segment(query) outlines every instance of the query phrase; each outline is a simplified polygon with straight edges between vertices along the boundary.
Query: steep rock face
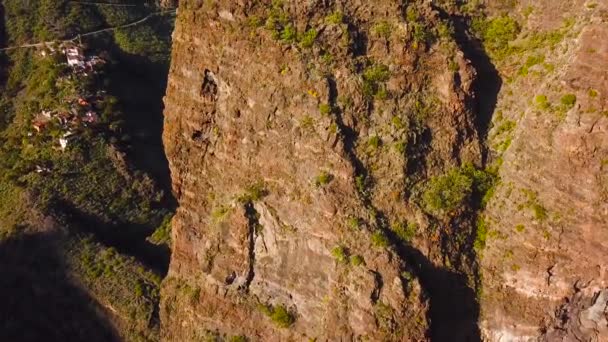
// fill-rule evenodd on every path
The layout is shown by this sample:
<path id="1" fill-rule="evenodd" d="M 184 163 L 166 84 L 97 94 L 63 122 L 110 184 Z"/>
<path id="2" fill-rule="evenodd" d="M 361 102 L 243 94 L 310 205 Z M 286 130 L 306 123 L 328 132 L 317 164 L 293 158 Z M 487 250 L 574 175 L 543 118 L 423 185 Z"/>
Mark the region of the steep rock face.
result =
<path id="1" fill-rule="evenodd" d="M 499 100 L 490 141 L 504 161 L 500 171 L 502 182 L 485 215 L 491 228 L 490 239 L 482 261 L 484 278 L 483 315 L 482 326 L 488 339 L 500 341 L 526 341 L 540 338 L 547 341 L 608 340 L 607 302 L 608 228 L 607 184 L 608 132 L 608 45 L 603 37 L 608 36 L 607 9 L 605 1 L 591 3 L 575 2 L 543 1 L 520 4 L 519 11 L 528 13 L 518 45 L 529 47 L 523 53 L 509 58 L 498 67 L 512 82 L 504 84 Z"/>
<path id="2" fill-rule="evenodd" d="M 259 2 L 246 4 L 236 1 L 211 2 L 181 1 L 175 32 L 171 70 L 166 99 L 164 140 L 172 174 L 174 191 L 180 206 L 173 220 L 172 260 L 162 293 L 161 316 L 163 338 L 174 341 L 185 341 L 209 335 L 242 336 L 263 341 L 314 338 L 335 340 L 367 337 L 371 340 L 424 340 L 428 334 L 429 294 L 425 284 L 434 281 L 412 255 L 425 259 L 428 266 L 441 263 L 437 232 L 422 209 L 409 199 L 417 185 L 433 175 L 464 162 L 480 163 L 479 143 L 468 106 L 475 73 L 449 36 L 430 38 L 441 22 L 428 5 L 413 4 L 406 8 L 398 1 L 337 1 L 330 6 L 321 1 Z M 390 225 L 407 221 L 419 227 L 401 249 L 392 239 Z M 455 322 L 476 317 L 454 317 Z M 422 37 L 411 38 L 424 29 Z"/>

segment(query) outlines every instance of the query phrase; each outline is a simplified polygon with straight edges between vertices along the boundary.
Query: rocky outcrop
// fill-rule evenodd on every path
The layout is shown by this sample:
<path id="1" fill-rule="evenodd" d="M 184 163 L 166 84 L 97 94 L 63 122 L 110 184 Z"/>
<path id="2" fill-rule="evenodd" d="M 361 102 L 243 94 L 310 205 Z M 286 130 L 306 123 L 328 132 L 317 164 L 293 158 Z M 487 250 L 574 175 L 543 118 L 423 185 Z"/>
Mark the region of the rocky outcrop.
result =
<path id="1" fill-rule="evenodd" d="M 456 218 L 439 221 L 429 216 L 417 203 L 419 188 L 429 177 L 466 162 L 480 164 L 480 147 L 469 104 L 474 98 L 471 88 L 476 73 L 453 41 L 449 31 L 428 4 L 381 1 L 214 2 L 181 1 L 175 32 L 171 69 L 166 99 L 164 140 L 175 192 L 180 206 L 173 220 L 172 255 L 169 273 L 162 292 L 161 317 L 164 340 L 185 341 L 204 336 L 244 336 L 259 341 L 314 339 L 424 340 L 430 335 L 428 319 L 436 315 L 438 328 L 444 322 L 442 335 L 474 336 L 475 302 L 462 305 L 440 304 L 457 277 L 465 290 L 469 285 L 466 274 L 456 277 L 459 265 L 445 270 L 443 250 L 438 242 L 458 221 L 463 228 L 469 224 Z M 474 270 L 473 261 L 464 258 L 462 269 Z M 415 227 L 406 235 L 398 227 Z"/>

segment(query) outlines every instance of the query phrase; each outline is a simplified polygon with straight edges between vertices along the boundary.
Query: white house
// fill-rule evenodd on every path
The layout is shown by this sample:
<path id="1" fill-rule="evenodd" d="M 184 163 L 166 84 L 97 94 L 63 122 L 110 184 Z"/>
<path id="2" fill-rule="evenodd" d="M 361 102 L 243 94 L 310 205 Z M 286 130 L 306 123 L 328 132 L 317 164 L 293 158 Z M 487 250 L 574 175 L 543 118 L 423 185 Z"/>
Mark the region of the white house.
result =
<path id="1" fill-rule="evenodd" d="M 83 54 L 80 48 L 76 47 L 72 47 L 70 48 L 66 48 L 65 51 L 66 56 L 68 65 L 72 67 L 84 67 L 85 65 L 85 59 Z"/>
<path id="2" fill-rule="evenodd" d="M 74 133 L 70 131 L 67 131 L 59 140 L 59 142 L 62 149 L 63 151 L 67 147 L 69 142 L 72 140 Z"/>

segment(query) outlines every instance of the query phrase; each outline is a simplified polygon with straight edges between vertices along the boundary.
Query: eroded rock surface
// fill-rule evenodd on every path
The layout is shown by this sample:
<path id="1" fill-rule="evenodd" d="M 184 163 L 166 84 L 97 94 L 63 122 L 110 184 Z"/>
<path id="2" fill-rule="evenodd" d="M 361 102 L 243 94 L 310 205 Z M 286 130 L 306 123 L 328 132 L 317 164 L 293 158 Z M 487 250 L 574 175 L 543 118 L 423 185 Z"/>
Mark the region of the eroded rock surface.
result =
<path id="1" fill-rule="evenodd" d="M 542 339 L 549 341 L 602 341 L 608 339 L 606 292 L 608 288 L 608 204 L 607 200 L 608 118 L 608 41 L 607 3 L 603 1 L 570 3 L 555 1 L 521 3 L 513 13 L 528 13 L 518 44 L 526 47 L 534 38 L 543 41 L 541 45 L 528 47 L 524 54 L 507 59 L 498 68 L 512 81 L 503 85 L 489 142 L 504 161 L 500 170 L 501 184 L 486 213 L 491 227 L 489 242 L 482 261 L 484 287 L 482 325 L 489 341 L 522 341 Z M 543 56 L 543 62 L 522 69 L 529 57 Z"/>
<path id="2" fill-rule="evenodd" d="M 474 99 L 471 86 L 477 74 L 451 37 L 437 34 L 441 21 L 430 5 L 422 2 L 406 6 L 400 1 L 273 2 L 205 1 L 180 1 L 166 102 L 164 140 L 173 178 L 173 188 L 180 205 L 173 222 L 172 261 L 162 295 L 162 334 L 165 340 L 185 341 L 206 336 L 246 336 L 252 340 L 277 341 L 310 339 L 329 340 L 424 340 L 430 336 L 428 317 L 436 317 L 436 336 L 463 338 L 476 336 L 476 303 L 466 275 L 459 273 L 459 268 L 474 274 L 474 263 L 463 255 L 452 269 L 445 269 L 440 240 L 457 226 L 468 227 L 469 221 L 450 217 L 442 221 L 433 220 L 412 200 L 418 185 L 433 175 L 467 162 L 481 165 L 480 146 L 469 105 Z M 406 241 L 396 242 L 391 227 L 406 221 L 419 228 Z M 285 309 L 291 317 L 276 318 L 276 309 Z M 416 37 L 415 32 L 423 29 L 436 37 Z M 456 289 L 458 299 L 444 301 Z"/>

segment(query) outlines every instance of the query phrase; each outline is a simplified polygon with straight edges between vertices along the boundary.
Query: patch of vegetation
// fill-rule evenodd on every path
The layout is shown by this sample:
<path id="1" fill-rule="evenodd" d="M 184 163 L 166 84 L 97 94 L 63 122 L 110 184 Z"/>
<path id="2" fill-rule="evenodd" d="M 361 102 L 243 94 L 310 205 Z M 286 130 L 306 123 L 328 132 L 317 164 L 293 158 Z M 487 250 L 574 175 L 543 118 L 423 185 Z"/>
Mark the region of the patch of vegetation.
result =
<path id="1" fill-rule="evenodd" d="M 404 155 L 407 150 L 407 146 L 408 146 L 406 141 L 398 141 L 393 145 L 395 149 L 400 155 Z"/>
<path id="2" fill-rule="evenodd" d="M 265 28 L 271 32 L 273 38 L 277 40 L 281 39 L 285 41 L 285 37 L 291 42 L 296 39 L 297 33 L 295 27 L 291 24 L 291 20 L 287 13 L 283 10 L 283 3 L 279 1 L 273 1 L 272 8 L 268 17 L 265 23 Z"/>
<path id="3" fill-rule="evenodd" d="M 370 150 L 374 151 L 378 149 L 382 144 L 381 138 L 379 136 L 375 135 L 371 137 L 370 138 L 367 144 Z"/>
<path id="4" fill-rule="evenodd" d="M 551 108 L 551 105 L 546 95 L 544 95 L 540 94 L 542 95 L 537 95 L 534 100 L 536 107 L 542 110 L 546 110 Z"/>
<path id="5" fill-rule="evenodd" d="M 365 262 L 363 257 L 359 255 L 354 255 L 350 257 L 350 261 L 351 265 L 356 266 L 354 267 L 358 266 L 363 265 Z"/>
<path id="6" fill-rule="evenodd" d="M 437 25 L 436 29 L 437 33 L 437 36 L 441 39 L 447 40 L 452 38 L 455 34 L 455 30 L 451 23 L 442 22 Z M 451 69 L 454 70 L 454 68 Z"/>
<path id="7" fill-rule="evenodd" d="M 513 139 L 511 136 L 507 136 L 505 139 L 495 146 L 495 149 L 500 152 L 504 152 L 511 146 Z"/>
<path id="8" fill-rule="evenodd" d="M 294 314 L 289 311 L 285 306 L 281 305 L 272 306 L 270 305 L 259 305 L 258 307 L 260 311 L 270 318 L 276 325 L 282 328 L 288 328 L 295 323 L 296 318 Z"/>
<path id="9" fill-rule="evenodd" d="M 244 336 L 240 335 L 238 336 L 234 336 L 230 337 L 229 342 L 247 342 L 248 340 L 248 338 Z"/>
<path id="10" fill-rule="evenodd" d="M 515 226 L 515 230 L 520 233 L 525 231 L 525 226 L 523 224 L 519 224 Z"/>
<path id="11" fill-rule="evenodd" d="M 480 17 L 474 19 L 472 25 L 473 30 L 483 42 L 485 47 L 492 55 L 495 58 L 501 59 L 507 56 L 510 52 L 510 43 L 516 39 L 521 30 L 519 23 L 514 19 L 507 15 L 503 15 L 488 20 L 484 18 Z"/>
<path id="12" fill-rule="evenodd" d="M 319 110 L 322 115 L 328 115 L 332 113 L 332 107 L 330 104 L 326 104 L 324 103 L 319 105 Z"/>
<path id="13" fill-rule="evenodd" d="M 576 103 L 577 99 L 576 95 L 572 94 L 567 94 L 563 96 L 562 96 L 560 100 L 560 102 L 565 108 L 569 110 L 569 109 L 573 108 Z"/>
<path id="14" fill-rule="evenodd" d="M 307 130 L 312 129 L 314 126 L 314 119 L 309 115 L 307 115 L 303 117 L 300 123 L 300 127 Z"/>
<path id="15" fill-rule="evenodd" d="M 530 205 L 534 215 L 534 218 L 540 221 L 545 221 L 548 217 L 548 213 L 546 208 L 545 208 L 541 205 L 537 203 Z"/>
<path id="16" fill-rule="evenodd" d="M 541 55 L 534 55 L 528 57 L 525 63 L 520 69 L 517 73 L 521 76 L 527 76 L 529 72 L 530 68 L 534 67 L 536 65 L 544 63 L 545 59 L 545 57 Z"/>
<path id="17" fill-rule="evenodd" d="M 390 72 L 389 68 L 385 65 L 381 64 L 373 64 L 365 69 L 363 72 L 363 94 L 369 99 L 375 97 L 386 98 L 387 93 L 386 89 L 385 84 L 390 78 Z"/>
<path id="18" fill-rule="evenodd" d="M 149 239 L 152 243 L 159 245 L 165 245 L 169 247 L 171 242 L 171 222 L 173 215 L 167 215 L 163 220 L 161 224 L 154 232 Z"/>
<path id="19" fill-rule="evenodd" d="M 231 208 L 228 206 L 221 206 L 214 208 L 211 213 L 211 216 L 214 221 L 218 223 L 224 221 L 224 220 L 230 212 Z"/>
<path id="20" fill-rule="evenodd" d="M 347 249 L 345 247 L 341 246 L 335 246 L 331 251 L 331 253 L 334 258 L 337 262 L 342 263 L 344 264 L 348 262 L 349 258 L 349 253 Z"/>
<path id="21" fill-rule="evenodd" d="M 526 189 L 521 189 L 522 193 L 526 196 L 527 200 L 522 204 L 518 205 L 518 209 L 529 208 L 532 212 L 535 219 L 539 221 L 545 221 L 548 217 L 548 211 L 540 202 L 538 198 L 538 194 L 532 190 Z"/>
<path id="22" fill-rule="evenodd" d="M 292 24 L 287 24 L 281 31 L 280 36 L 279 36 L 282 41 L 286 43 L 293 43 L 297 41 L 297 31 L 294 25 Z"/>
<path id="23" fill-rule="evenodd" d="M 264 26 L 264 22 L 259 16 L 253 15 L 247 18 L 247 25 L 252 28 L 258 28 Z"/>
<path id="24" fill-rule="evenodd" d="M 256 202 L 269 195 L 269 191 L 268 191 L 264 182 L 263 181 L 259 181 L 252 184 L 246 188 L 243 194 L 238 197 L 238 202 L 243 203 Z"/>
<path id="25" fill-rule="evenodd" d="M 344 15 L 341 11 L 337 10 L 338 11 L 335 11 L 326 17 L 325 20 L 327 23 L 335 25 L 339 25 L 343 23 L 345 19 Z"/>
<path id="26" fill-rule="evenodd" d="M 321 187 L 327 185 L 332 181 L 334 177 L 329 173 L 325 171 L 323 171 L 315 178 L 315 182 L 314 182 L 317 187 Z"/>
<path id="27" fill-rule="evenodd" d="M 497 176 L 491 169 L 483 170 L 476 169 L 472 164 L 467 164 L 460 168 L 454 168 L 450 170 L 443 175 L 431 178 L 427 183 L 421 197 L 423 207 L 434 215 L 443 216 L 449 215 L 454 212 L 460 209 L 466 204 L 476 199 L 481 207 L 485 206 L 493 192 L 494 187 L 497 181 Z"/>
<path id="28" fill-rule="evenodd" d="M 392 32 L 393 28 L 392 24 L 386 21 L 382 21 L 377 23 L 372 27 L 372 31 L 376 36 L 387 40 L 390 39 Z"/>
<path id="29" fill-rule="evenodd" d="M 378 322 L 379 327 L 381 331 L 388 332 L 394 330 L 395 325 L 394 316 L 394 310 L 391 306 L 384 303 L 379 300 L 374 307 L 375 315 Z"/>
<path id="30" fill-rule="evenodd" d="M 172 20 L 169 16 L 158 16 L 140 25 L 96 36 L 94 40 L 83 37 L 82 41 L 89 46 L 85 54 L 102 55 L 111 62 L 96 69 L 96 73 L 76 73 L 65 64 L 65 57 L 59 54 L 43 57 L 34 49 L 24 49 L 6 53 L 0 60 L 3 76 L 7 75 L 7 82 L 0 82 L 0 197 L 0 237 L 20 235 L 47 225 L 37 217 L 48 217 L 64 228 L 57 249 L 67 273 L 62 275 L 80 284 L 77 291 L 59 295 L 68 302 L 80 292 L 112 307 L 124 321 L 120 334 L 127 340 L 158 340 L 158 324 L 153 318 L 154 306 L 158 304 L 160 278 L 150 267 L 135 259 L 153 248 L 144 240 L 150 235 L 149 241 L 159 244 L 168 244 L 170 240 L 170 210 L 165 194 L 152 175 L 159 176 L 147 164 L 156 163 L 155 167 L 163 165 L 155 159 L 149 138 L 139 138 L 146 147 L 146 161 L 142 161 L 141 152 L 130 136 L 134 132 L 132 124 L 137 121 L 137 135 L 155 136 L 154 124 L 160 118 L 163 76 L 167 74 Z M 6 44 L 13 45 L 61 39 L 81 33 L 123 24 L 137 20 L 149 13 L 150 7 L 85 6 L 61 1 L 41 0 L 6 0 L 2 2 Z M 71 111 L 70 101 L 75 101 L 80 97 L 86 97 L 98 115 L 96 125 L 75 125 L 69 128 L 58 119 L 57 114 Z M 32 120 L 43 110 L 53 112 L 51 122 L 39 132 L 32 130 Z M 59 149 L 59 139 L 69 130 L 74 134 L 64 150 Z M 60 306 L 72 330 L 74 323 L 69 319 L 80 312 L 67 312 L 73 308 Z M 88 300 L 82 296 L 82 307 L 89 307 Z M 39 270 L 35 267 L 26 271 L 34 273 Z M 128 87 L 128 96 L 121 91 Z M 161 269 L 167 265 L 152 265 Z M 50 246 L 55 242 L 43 241 Z M 57 326 L 57 331 L 66 328 Z"/>
<path id="31" fill-rule="evenodd" d="M 383 248 L 386 247 L 390 244 L 390 242 L 387 236 L 380 230 L 377 230 L 372 233 L 371 239 L 372 243 L 375 247 Z"/>
<path id="32" fill-rule="evenodd" d="M 355 185 L 359 194 L 364 196 L 367 195 L 367 191 L 368 185 L 367 178 L 363 175 L 359 175 L 355 177 Z"/>
<path id="33" fill-rule="evenodd" d="M 474 248 L 479 254 L 485 248 L 488 234 L 489 230 L 489 225 L 487 221 L 483 216 L 478 216 L 476 224 L 476 231 L 474 244 Z"/>
<path id="34" fill-rule="evenodd" d="M 361 219 L 357 217 L 353 216 L 347 219 L 347 226 L 352 229 L 359 229 L 363 223 Z"/>
<path id="35" fill-rule="evenodd" d="M 154 309 L 154 302 L 158 302 L 159 296 L 160 277 L 144 268 L 141 264 L 137 263 L 134 258 L 125 256 L 119 253 L 115 249 L 105 247 L 96 242 L 90 236 L 82 238 L 69 238 L 66 247 L 66 258 L 68 265 L 75 273 L 82 276 L 81 280 L 85 286 L 102 298 L 111 298 L 113 308 L 131 319 L 139 325 L 136 329 L 143 331 L 148 329 L 148 322 L 152 317 Z"/>
<path id="36" fill-rule="evenodd" d="M 318 31 L 313 28 L 311 28 L 301 35 L 299 38 L 300 43 L 299 43 L 302 48 L 310 48 L 313 46 L 318 35 Z"/>
<path id="37" fill-rule="evenodd" d="M 406 11 L 406 19 L 411 30 L 409 30 L 411 33 L 411 38 L 413 41 L 412 48 L 417 49 L 421 44 L 425 44 L 434 39 L 433 33 L 429 28 L 425 19 L 421 15 L 419 11 L 414 4 L 410 4 Z"/>
<path id="38" fill-rule="evenodd" d="M 515 121 L 511 120 L 504 120 L 496 130 L 496 135 L 499 135 L 505 133 L 510 133 L 514 130 L 516 125 Z"/>
<path id="39" fill-rule="evenodd" d="M 469 177 L 458 169 L 453 169 L 441 176 L 432 178 L 429 182 L 422 196 L 423 204 L 429 211 L 442 216 L 451 212 L 461 207 L 468 198 L 472 195 L 473 189 L 473 179 Z"/>
<path id="40" fill-rule="evenodd" d="M 416 235 L 418 231 L 418 225 L 413 222 L 408 223 L 404 222 L 396 222 L 390 227 L 393 232 L 404 242 L 410 242 Z"/>
<path id="41" fill-rule="evenodd" d="M 594 98 L 596 98 L 599 94 L 599 92 L 597 90 L 593 89 L 589 89 L 588 93 L 589 97 Z"/>

